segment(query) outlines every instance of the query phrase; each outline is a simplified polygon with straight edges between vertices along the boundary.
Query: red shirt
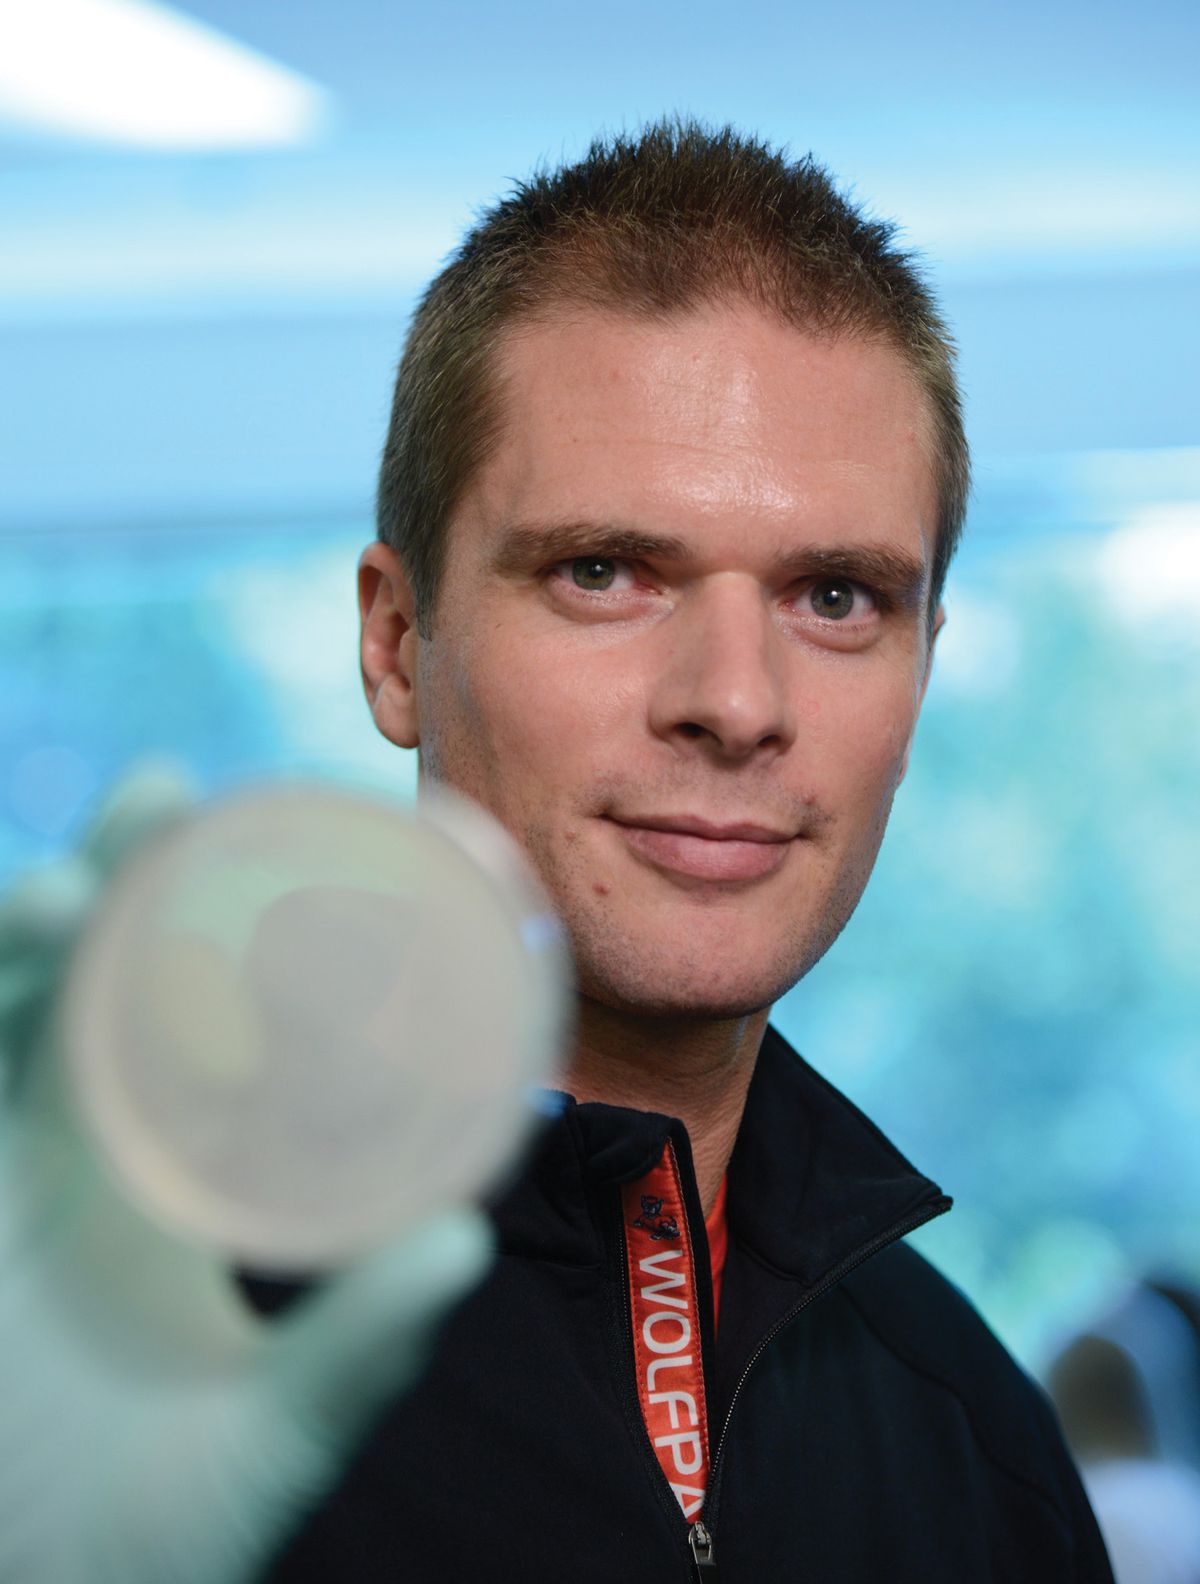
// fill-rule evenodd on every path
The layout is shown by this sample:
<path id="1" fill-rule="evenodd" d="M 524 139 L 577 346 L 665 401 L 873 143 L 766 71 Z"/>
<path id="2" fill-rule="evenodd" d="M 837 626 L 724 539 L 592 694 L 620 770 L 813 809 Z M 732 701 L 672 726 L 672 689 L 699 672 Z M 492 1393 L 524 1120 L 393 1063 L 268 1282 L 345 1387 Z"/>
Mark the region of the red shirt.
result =
<path id="1" fill-rule="evenodd" d="M 714 1202 L 705 1220 L 708 1240 L 712 1282 L 714 1333 L 718 1323 L 722 1280 L 728 1245 L 728 1232 L 726 1216 L 727 1173 L 721 1179 Z"/>

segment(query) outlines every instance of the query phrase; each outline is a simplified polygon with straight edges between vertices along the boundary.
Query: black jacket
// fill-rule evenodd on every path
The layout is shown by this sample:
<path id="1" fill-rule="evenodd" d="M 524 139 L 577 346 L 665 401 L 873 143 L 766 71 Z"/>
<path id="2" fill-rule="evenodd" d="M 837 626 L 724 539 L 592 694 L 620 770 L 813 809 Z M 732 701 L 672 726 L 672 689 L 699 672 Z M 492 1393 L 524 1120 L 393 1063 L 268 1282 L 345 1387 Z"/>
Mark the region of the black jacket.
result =
<path id="1" fill-rule="evenodd" d="M 715 1347 L 704 1237 L 695 1241 L 713 1462 L 704 1514 L 719 1584 L 1077 1584 L 1112 1584 L 1103 1545 L 1050 1407 L 959 1293 L 900 1238 L 950 1205 L 855 1108 L 768 1030 L 729 1171 L 729 1250 Z M 495 1209 L 502 1253 L 494 1273 L 446 1324 L 423 1382 L 389 1410 L 332 1497 L 313 1515 L 269 1573 L 273 1584 L 450 1584 L 478 1578 L 536 1584 L 681 1584 L 696 1577 L 688 1525 L 658 1465 L 639 1412 L 625 1293 L 620 1184 L 643 1175 L 673 1139 L 691 1225 L 703 1225 L 686 1132 L 678 1120 L 596 1104 L 568 1105 L 544 1136 L 528 1171 Z"/>

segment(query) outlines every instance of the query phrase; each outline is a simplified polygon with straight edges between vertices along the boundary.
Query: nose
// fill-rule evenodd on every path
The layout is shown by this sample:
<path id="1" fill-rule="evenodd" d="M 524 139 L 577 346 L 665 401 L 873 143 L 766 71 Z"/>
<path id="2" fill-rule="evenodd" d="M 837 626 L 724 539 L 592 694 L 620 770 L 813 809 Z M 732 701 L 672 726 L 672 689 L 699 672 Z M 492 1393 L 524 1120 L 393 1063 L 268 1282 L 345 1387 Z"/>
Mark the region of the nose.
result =
<path id="1" fill-rule="evenodd" d="M 693 743 L 703 745 L 714 758 L 736 763 L 757 756 L 772 757 L 786 750 L 795 737 L 794 701 L 789 683 L 786 636 L 776 626 L 759 584 L 738 574 L 724 574 L 709 580 L 709 585 L 691 592 L 658 631 L 665 651 L 650 690 L 650 730 L 680 748 Z"/>

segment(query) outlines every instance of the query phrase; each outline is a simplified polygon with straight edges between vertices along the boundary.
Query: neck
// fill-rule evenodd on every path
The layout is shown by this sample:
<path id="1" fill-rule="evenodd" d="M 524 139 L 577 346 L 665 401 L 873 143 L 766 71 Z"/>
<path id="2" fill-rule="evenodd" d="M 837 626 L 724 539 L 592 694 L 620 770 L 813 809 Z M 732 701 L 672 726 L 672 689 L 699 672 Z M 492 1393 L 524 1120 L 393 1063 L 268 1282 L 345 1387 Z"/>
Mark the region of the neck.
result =
<path id="1" fill-rule="evenodd" d="M 688 1130 L 700 1197 L 706 1213 L 710 1210 L 733 1149 L 768 1014 L 765 1010 L 745 1017 L 717 1022 L 683 1018 L 649 1019 L 618 1011 L 581 996 L 575 1053 L 564 1085 L 579 1102 L 596 1101 L 679 1117 Z"/>

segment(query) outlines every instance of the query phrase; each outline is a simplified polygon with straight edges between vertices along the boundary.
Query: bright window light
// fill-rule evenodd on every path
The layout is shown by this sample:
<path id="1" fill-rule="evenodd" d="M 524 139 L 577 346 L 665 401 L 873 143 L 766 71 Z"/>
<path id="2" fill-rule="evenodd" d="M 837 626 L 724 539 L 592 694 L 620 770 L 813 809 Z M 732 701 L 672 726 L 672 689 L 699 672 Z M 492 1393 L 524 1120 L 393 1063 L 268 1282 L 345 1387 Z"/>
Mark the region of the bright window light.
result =
<path id="1" fill-rule="evenodd" d="M 319 129 L 326 107 L 325 93 L 316 85 L 232 39 L 153 0 L 0 0 L 0 115 L 49 131 L 138 147 L 182 150 L 279 146 L 308 140 Z"/>

